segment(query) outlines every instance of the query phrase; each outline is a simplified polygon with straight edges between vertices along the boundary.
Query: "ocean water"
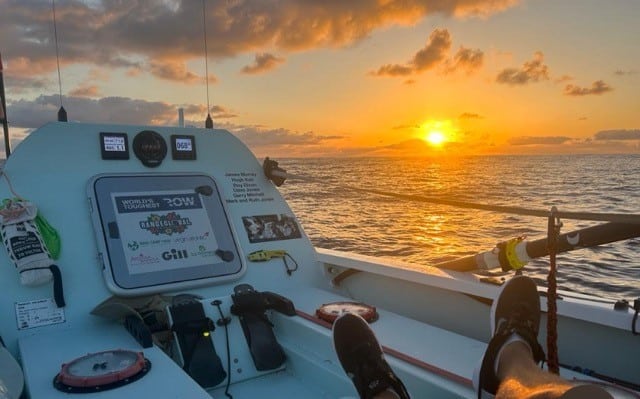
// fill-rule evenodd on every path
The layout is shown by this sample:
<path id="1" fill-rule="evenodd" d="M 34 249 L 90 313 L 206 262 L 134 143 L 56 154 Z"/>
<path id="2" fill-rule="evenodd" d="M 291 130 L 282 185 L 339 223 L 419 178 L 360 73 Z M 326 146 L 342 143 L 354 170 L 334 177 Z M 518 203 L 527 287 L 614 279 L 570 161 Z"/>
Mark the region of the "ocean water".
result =
<path id="1" fill-rule="evenodd" d="M 354 187 L 396 193 L 418 195 L 497 205 L 507 205 L 533 209 L 550 210 L 553 205 L 562 211 L 580 211 L 640 214 L 640 155 L 510 156 L 483 156 L 452 158 L 431 158 L 279 159 L 280 166 L 290 173 L 314 180 L 288 180 L 280 189 L 316 247 L 340 250 L 401 260 L 421 265 L 430 265 L 490 250 L 499 242 L 523 235 L 532 240 L 546 238 L 547 218 L 502 214 L 408 201 L 353 190 Z M 558 255 L 558 283 L 561 288 L 614 300 L 626 299 L 631 302 L 640 296 L 640 239 L 636 238 L 593 248 L 582 249 Z M 548 258 L 531 261 L 524 270 L 541 284 L 545 284 L 548 271 Z M 562 233 L 598 224 L 598 222 L 563 220 Z"/>

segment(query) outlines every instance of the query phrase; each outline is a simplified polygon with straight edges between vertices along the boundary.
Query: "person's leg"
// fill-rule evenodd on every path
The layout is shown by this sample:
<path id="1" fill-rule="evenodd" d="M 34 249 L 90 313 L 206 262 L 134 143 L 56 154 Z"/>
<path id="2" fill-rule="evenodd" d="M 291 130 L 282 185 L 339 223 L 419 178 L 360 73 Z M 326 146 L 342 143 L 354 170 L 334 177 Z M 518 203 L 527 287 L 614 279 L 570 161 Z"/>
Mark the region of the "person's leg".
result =
<path id="1" fill-rule="evenodd" d="M 335 321 L 333 327 L 333 340 L 335 351 L 344 370 L 353 383 L 361 398 L 366 399 L 410 399 L 409 395 L 403 384 L 390 367 L 384 358 L 382 349 L 369 325 L 362 317 L 347 312 Z"/>
<path id="2" fill-rule="evenodd" d="M 497 367 L 497 376 L 501 383 L 496 396 L 497 399 L 522 398 L 536 399 L 549 398 L 558 398 L 571 399 L 575 398 L 608 399 L 613 397 L 599 387 L 592 385 L 583 385 L 577 386 L 558 376 L 542 369 L 534 362 L 529 346 L 520 340 L 504 346 Z"/>
<path id="3" fill-rule="evenodd" d="M 556 375 L 543 370 L 538 365 L 544 358 L 544 353 L 537 340 L 540 318 L 540 303 L 536 285 L 530 278 L 523 276 L 516 276 L 504 284 L 491 309 L 491 322 L 492 336 L 479 369 L 474 377 L 479 399 L 482 392 L 491 394 L 500 399 L 544 399 L 589 397 L 595 399 L 612 398 L 609 394 L 600 387 L 591 385 L 576 386 Z"/>

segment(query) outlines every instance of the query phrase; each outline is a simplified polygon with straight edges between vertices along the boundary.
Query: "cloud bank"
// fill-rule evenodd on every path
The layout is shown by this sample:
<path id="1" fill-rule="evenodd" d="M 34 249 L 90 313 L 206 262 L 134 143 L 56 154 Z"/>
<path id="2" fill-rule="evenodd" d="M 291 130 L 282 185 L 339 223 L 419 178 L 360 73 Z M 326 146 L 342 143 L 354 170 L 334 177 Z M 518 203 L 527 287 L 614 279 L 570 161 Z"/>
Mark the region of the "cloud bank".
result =
<path id="1" fill-rule="evenodd" d="M 291 0 L 246 0 L 242 1 L 210 1 L 205 4 L 209 56 L 216 60 L 267 48 L 290 51 L 349 46 L 369 36 L 374 30 L 396 25 L 411 25 L 428 15 L 439 14 L 458 17 L 485 16 L 502 11 L 516 4 L 518 0 L 413 0 L 306 2 Z M 202 2 L 188 0 L 153 1 L 143 0 L 118 1 L 113 0 L 69 0 L 58 2 L 56 9 L 61 61 L 63 65 L 85 64 L 116 68 L 142 68 L 164 79 L 180 79 L 188 83 L 195 82 L 199 77 L 185 67 L 185 60 L 202 58 L 203 47 Z M 3 39 L 3 53 L 8 64 L 7 73 L 25 78 L 55 71 L 55 52 L 52 45 L 51 12 L 50 2 L 3 0 L 0 16 L 0 35 Z"/>
<path id="2" fill-rule="evenodd" d="M 605 130 L 597 132 L 594 136 L 595 140 L 640 140 L 640 129 L 627 129 L 629 130 L 621 129 L 615 129 L 611 130 Z"/>

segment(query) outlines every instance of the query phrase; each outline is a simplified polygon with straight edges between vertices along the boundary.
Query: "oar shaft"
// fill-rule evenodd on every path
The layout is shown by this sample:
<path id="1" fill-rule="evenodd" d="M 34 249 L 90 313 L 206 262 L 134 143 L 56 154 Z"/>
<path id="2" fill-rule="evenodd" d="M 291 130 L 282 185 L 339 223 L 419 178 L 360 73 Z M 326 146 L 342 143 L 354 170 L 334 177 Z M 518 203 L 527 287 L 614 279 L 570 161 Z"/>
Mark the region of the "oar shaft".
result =
<path id="1" fill-rule="evenodd" d="M 614 223 L 612 222 L 586 228 L 559 235 L 557 253 L 566 252 L 582 248 L 586 248 L 623 240 L 640 236 L 640 224 L 630 223 Z M 435 267 L 459 271 L 470 271 L 480 269 L 491 269 L 500 267 L 498 251 L 494 250 L 485 252 L 451 261 L 441 263 L 434 265 Z M 547 238 L 543 238 L 535 241 L 522 241 L 516 250 L 521 249 L 525 251 L 524 256 L 532 259 L 542 257 L 549 255 L 548 244 Z"/>

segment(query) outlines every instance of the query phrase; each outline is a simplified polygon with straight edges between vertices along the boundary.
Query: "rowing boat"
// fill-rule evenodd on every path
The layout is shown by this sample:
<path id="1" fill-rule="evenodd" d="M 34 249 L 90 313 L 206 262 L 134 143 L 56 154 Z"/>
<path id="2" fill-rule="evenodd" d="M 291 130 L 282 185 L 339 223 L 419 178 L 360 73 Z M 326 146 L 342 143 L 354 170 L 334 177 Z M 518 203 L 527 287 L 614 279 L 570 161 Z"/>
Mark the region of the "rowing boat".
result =
<path id="1" fill-rule="evenodd" d="M 372 318 L 371 326 L 388 356 L 388 361 L 415 397 L 476 397 L 470 379 L 489 339 L 489 310 L 502 278 L 510 278 L 511 270 L 491 279 L 476 269 L 524 263 L 526 257 L 549 256 L 548 239 L 557 239 L 560 245 L 550 252 L 598 244 L 597 232 L 618 233 L 611 241 L 639 236 L 637 216 L 609 219 L 590 236 L 551 236 L 540 242 L 509 241 L 474 258 L 441 265 L 419 265 L 314 247 L 277 187 L 289 176 L 275 164 L 260 162 L 237 137 L 225 130 L 171 127 L 114 125 L 54 122 L 33 131 L 6 161 L 0 183 L 4 244 L 10 251 L 0 255 L 0 334 L 6 349 L 3 354 L 16 358 L 25 383 L 11 384 L 19 373 L 0 376 L 15 396 L 18 384 L 29 398 L 68 398 L 70 393 L 87 398 L 135 397 L 242 398 L 262 397 L 339 398 L 357 395 L 332 350 L 331 318 L 344 311 L 358 312 Z M 640 346 L 636 304 L 612 303 L 585 295 L 558 290 L 551 325 L 543 321 L 539 341 L 545 342 L 548 328 L 556 330 L 561 376 L 576 380 L 592 380 L 617 389 L 619 397 L 639 397 Z M 547 288 L 539 287 L 542 310 L 547 312 Z"/>

